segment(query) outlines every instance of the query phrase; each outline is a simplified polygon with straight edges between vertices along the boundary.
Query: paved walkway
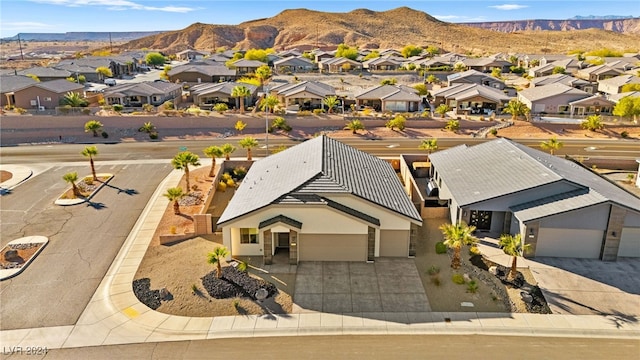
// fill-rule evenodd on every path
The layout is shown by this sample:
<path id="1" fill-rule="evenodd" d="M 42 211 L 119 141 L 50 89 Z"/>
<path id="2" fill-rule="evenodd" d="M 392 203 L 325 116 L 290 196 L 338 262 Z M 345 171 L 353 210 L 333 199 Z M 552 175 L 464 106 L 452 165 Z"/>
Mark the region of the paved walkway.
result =
<path id="1" fill-rule="evenodd" d="M 0 341 L 5 347 L 18 346 L 42 346 L 50 349 L 134 343 L 243 337 L 312 335 L 375 334 L 476 334 L 627 338 L 640 338 L 640 324 L 637 320 L 608 315 L 554 315 L 486 313 L 398 312 L 391 313 L 381 312 L 328 313 L 317 312 L 281 315 L 205 317 L 197 318 L 169 315 L 154 311 L 139 302 L 133 293 L 131 285 L 135 274 L 167 205 L 166 199 L 160 195 L 178 182 L 183 174 L 179 171 L 173 171 L 157 188 L 88 305 L 75 325 L 41 328 L 9 330 L 0 331 Z M 11 171 L 10 166 L 4 166 L 6 170 Z"/>

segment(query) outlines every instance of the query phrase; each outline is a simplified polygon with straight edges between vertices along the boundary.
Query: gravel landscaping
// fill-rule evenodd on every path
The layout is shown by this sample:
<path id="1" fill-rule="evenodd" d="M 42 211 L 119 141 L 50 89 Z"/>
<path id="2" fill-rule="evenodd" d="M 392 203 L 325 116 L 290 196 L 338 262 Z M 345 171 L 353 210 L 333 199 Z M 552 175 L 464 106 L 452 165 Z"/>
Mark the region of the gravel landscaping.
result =
<path id="1" fill-rule="evenodd" d="M 223 269 L 221 278 L 217 278 L 217 271 L 213 271 L 202 277 L 202 285 L 210 296 L 214 298 L 219 299 L 238 297 L 246 297 L 255 300 L 263 300 L 263 298 L 258 299 L 257 295 L 260 289 L 266 290 L 266 297 L 272 297 L 278 294 L 278 290 L 274 284 L 267 282 L 262 279 L 252 278 L 248 273 L 237 270 L 235 267 L 229 266 Z"/>

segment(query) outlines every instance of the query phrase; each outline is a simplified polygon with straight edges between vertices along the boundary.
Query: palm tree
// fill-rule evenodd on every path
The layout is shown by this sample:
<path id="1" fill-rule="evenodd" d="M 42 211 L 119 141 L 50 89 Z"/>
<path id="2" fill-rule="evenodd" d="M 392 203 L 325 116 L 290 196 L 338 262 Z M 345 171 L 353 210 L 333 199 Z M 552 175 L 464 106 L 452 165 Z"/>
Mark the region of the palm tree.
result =
<path id="1" fill-rule="evenodd" d="M 450 107 L 446 104 L 440 104 L 435 110 L 436 113 L 441 115 L 441 118 L 444 118 L 447 112 L 450 111 Z"/>
<path id="2" fill-rule="evenodd" d="M 82 107 L 87 105 L 87 101 L 84 99 L 82 97 L 79 93 L 68 91 L 64 96 L 62 100 L 63 105 L 68 105 L 72 107 Z"/>
<path id="3" fill-rule="evenodd" d="M 238 120 L 235 125 L 234 128 L 241 133 L 242 133 L 245 128 L 246 128 L 247 124 L 240 120 Z"/>
<path id="4" fill-rule="evenodd" d="M 586 130 L 593 131 L 600 130 L 604 128 L 604 124 L 602 122 L 601 116 L 599 115 L 591 115 L 586 118 L 586 120 L 581 123 L 581 127 Z"/>
<path id="5" fill-rule="evenodd" d="M 96 146 L 86 146 L 81 153 L 83 156 L 88 157 L 90 161 L 90 165 L 93 178 L 94 181 L 97 181 L 97 178 L 95 170 L 93 156 L 95 156 L 98 154 L 98 150 Z"/>
<path id="6" fill-rule="evenodd" d="M 174 168 L 178 170 L 184 170 L 186 179 L 186 193 L 188 194 L 190 190 L 189 165 L 196 166 L 200 166 L 199 158 L 198 156 L 189 151 L 185 151 L 179 153 L 173 158 L 171 162 Z"/>
<path id="7" fill-rule="evenodd" d="M 84 124 L 85 133 L 86 132 L 92 131 L 94 137 L 98 137 L 98 132 L 101 128 L 102 130 L 103 125 L 102 123 L 96 120 L 91 120 Z"/>
<path id="8" fill-rule="evenodd" d="M 214 249 L 214 251 L 208 254 L 208 263 L 217 266 L 217 277 L 221 279 L 222 273 L 222 268 L 221 264 L 222 260 L 226 258 L 229 254 L 228 248 L 221 246 Z"/>
<path id="9" fill-rule="evenodd" d="M 203 151 L 205 155 L 212 158 L 212 162 L 209 177 L 213 177 L 214 175 L 214 171 L 216 163 L 216 157 L 221 157 L 223 154 L 222 148 L 218 146 L 210 146 L 206 148 Z"/>
<path id="10" fill-rule="evenodd" d="M 328 109 L 328 113 L 332 113 L 333 112 L 333 108 L 338 104 L 338 98 L 335 96 L 330 96 L 323 99 L 323 103 Z"/>
<path id="11" fill-rule="evenodd" d="M 271 69 L 270 69 L 268 65 L 263 65 L 259 67 L 258 67 L 255 72 L 255 76 L 260 82 L 261 87 L 272 75 Z"/>
<path id="12" fill-rule="evenodd" d="M 261 101 L 260 105 L 260 109 L 264 111 L 271 112 L 273 112 L 274 108 L 280 103 L 277 97 L 273 95 L 268 95 Z"/>
<path id="13" fill-rule="evenodd" d="M 74 196 L 79 196 L 79 191 L 77 187 L 76 183 L 78 179 L 78 175 L 77 172 L 69 172 L 71 173 L 67 173 L 62 177 L 64 181 L 71 184 L 72 186 Z"/>
<path id="14" fill-rule="evenodd" d="M 182 188 L 178 187 L 175 187 L 167 189 L 166 193 L 163 194 L 163 196 L 167 197 L 169 201 L 173 201 L 174 214 L 179 216 L 180 212 L 180 206 L 179 201 L 184 195 Z"/>
<path id="15" fill-rule="evenodd" d="M 525 116 L 529 114 L 530 110 L 524 103 L 516 99 L 512 99 L 503 110 L 503 111 L 512 115 L 512 120 L 516 120 L 520 116 Z"/>
<path id="16" fill-rule="evenodd" d="M 438 149 L 437 140 L 436 138 L 430 138 L 432 139 L 427 139 L 423 140 L 421 144 L 419 145 L 419 149 L 424 150 L 426 150 L 428 155 L 430 155 L 432 151 L 434 151 Z"/>
<path id="17" fill-rule="evenodd" d="M 151 133 L 155 130 L 155 126 L 150 122 L 145 122 L 139 129 L 140 132 L 145 132 L 150 134 Z M 146 103 L 145 105 L 147 105 Z"/>
<path id="18" fill-rule="evenodd" d="M 548 140 L 540 143 L 541 148 L 545 150 L 549 150 L 550 154 L 554 156 L 554 151 L 558 150 L 563 147 L 563 142 L 559 141 L 555 136 Z"/>
<path id="19" fill-rule="evenodd" d="M 352 134 L 356 134 L 358 130 L 365 130 L 365 127 L 362 121 L 358 120 L 357 118 L 346 123 L 344 130 L 351 130 Z"/>
<path id="20" fill-rule="evenodd" d="M 525 252 L 530 251 L 530 244 L 523 244 L 520 233 L 514 236 L 507 234 L 502 234 L 499 240 L 499 244 L 502 248 L 505 254 L 509 255 L 513 257 L 509 277 L 514 278 L 517 271 L 517 256 L 523 256 Z"/>
<path id="21" fill-rule="evenodd" d="M 239 99 L 240 112 L 243 115 L 245 110 L 244 103 L 245 98 L 251 96 L 251 90 L 244 86 L 238 85 L 232 89 L 231 97 L 234 97 Z"/>
<path id="22" fill-rule="evenodd" d="M 444 244 L 453 249 L 454 251 L 453 257 L 451 263 L 451 267 L 454 269 L 458 269 L 461 265 L 460 253 L 463 245 L 470 245 L 476 242 L 478 240 L 471 234 L 476 230 L 475 226 L 469 226 L 463 222 L 456 224 L 444 224 L 439 227 L 444 236 Z"/>
<path id="23" fill-rule="evenodd" d="M 231 154 L 236 151 L 236 147 L 229 143 L 227 143 L 223 145 L 222 144 L 221 149 L 222 151 L 225 156 L 225 160 L 230 160 L 230 154 Z"/>
<path id="24" fill-rule="evenodd" d="M 247 160 L 250 161 L 252 160 L 252 148 L 254 148 L 258 146 L 258 141 L 252 137 L 245 137 L 244 139 L 240 140 L 239 145 L 247 151 Z"/>

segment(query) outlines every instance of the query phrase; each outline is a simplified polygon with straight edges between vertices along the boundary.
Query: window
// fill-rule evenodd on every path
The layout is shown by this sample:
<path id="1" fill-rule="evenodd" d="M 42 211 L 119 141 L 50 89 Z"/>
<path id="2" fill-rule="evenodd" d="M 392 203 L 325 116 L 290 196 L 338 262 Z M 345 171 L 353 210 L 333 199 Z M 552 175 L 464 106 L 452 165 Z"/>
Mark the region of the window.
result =
<path id="1" fill-rule="evenodd" d="M 258 229 L 256 228 L 241 228 L 240 231 L 240 243 L 243 244 L 257 244 L 258 242 Z"/>
<path id="2" fill-rule="evenodd" d="M 52 101 L 51 97 L 46 97 L 45 96 L 44 101 L 48 101 L 48 102 Z"/>

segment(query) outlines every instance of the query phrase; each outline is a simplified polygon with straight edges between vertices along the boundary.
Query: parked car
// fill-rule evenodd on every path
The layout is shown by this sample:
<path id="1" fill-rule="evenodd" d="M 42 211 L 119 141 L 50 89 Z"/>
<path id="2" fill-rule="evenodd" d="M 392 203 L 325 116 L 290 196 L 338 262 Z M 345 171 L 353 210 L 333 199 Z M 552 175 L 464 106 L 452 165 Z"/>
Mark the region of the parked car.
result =
<path id="1" fill-rule="evenodd" d="M 111 78 L 108 78 L 104 80 L 104 84 L 105 84 L 109 86 L 115 86 L 116 84 L 116 80 Z"/>

